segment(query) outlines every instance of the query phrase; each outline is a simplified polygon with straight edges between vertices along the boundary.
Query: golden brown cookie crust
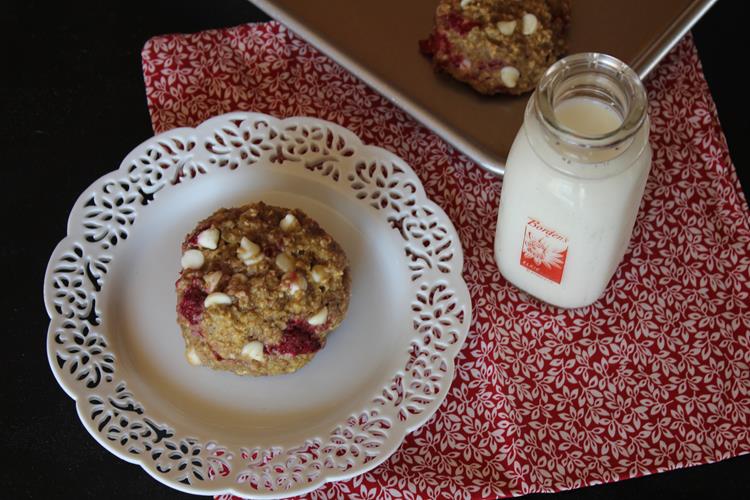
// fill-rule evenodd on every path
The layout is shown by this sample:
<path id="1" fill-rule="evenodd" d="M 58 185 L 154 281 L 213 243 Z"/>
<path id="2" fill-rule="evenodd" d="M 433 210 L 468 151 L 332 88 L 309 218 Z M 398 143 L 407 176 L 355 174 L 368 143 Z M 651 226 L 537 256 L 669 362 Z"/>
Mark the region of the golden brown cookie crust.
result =
<path id="1" fill-rule="evenodd" d="M 223 208 L 199 223 L 194 231 L 187 235 L 182 245 L 183 256 L 200 251 L 204 262 L 197 268 L 195 262 L 183 269 L 176 284 L 178 321 L 186 344 L 186 354 L 189 362 L 244 375 L 269 375 L 293 372 L 306 364 L 325 343 L 327 334 L 340 324 L 347 311 L 350 293 L 350 273 L 347 257 L 337 242 L 301 210 L 271 206 L 260 202 L 234 208 Z M 216 248 L 210 248 L 214 236 Z"/>
<path id="2" fill-rule="evenodd" d="M 433 30 L 427 39 L 420 42 L 421 51 L 430 57 L 435 68 L 471 85 L 475 89 L 484 94 L 506 93 L 511 94 L 521 94 L 533 90 L 544 71 L 565 52 L 565 33 L 570 21 L 570 0 L 441 0 L 437 6 Z"/>

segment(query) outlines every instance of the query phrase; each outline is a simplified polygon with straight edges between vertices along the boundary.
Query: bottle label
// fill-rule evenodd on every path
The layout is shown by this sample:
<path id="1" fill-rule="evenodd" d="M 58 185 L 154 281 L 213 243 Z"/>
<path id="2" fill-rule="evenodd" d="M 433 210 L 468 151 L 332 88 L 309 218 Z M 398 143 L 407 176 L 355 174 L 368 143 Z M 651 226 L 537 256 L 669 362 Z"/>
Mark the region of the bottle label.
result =
<path id="1" fill-rule="evenodd" d="M 538 275 L 558 284 L 561 282 L 565 266 L 568 250 L 568 238 L 562 235 L 533 218 L 529 218 L 526 225 L 521 254 L 520 265 L 528 269 Z"/>

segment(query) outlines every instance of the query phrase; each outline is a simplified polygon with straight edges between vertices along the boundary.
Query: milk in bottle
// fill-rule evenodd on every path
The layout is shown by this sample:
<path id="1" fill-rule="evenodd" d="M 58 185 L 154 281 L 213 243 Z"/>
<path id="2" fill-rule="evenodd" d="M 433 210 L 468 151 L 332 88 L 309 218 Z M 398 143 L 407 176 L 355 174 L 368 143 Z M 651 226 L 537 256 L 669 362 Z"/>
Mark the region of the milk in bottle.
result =
<path id="1" fill-rule="evenodd" d="M 495 257 L 502 275 L 518 287 L 550 304 L 570 308 L 589 305 L 600 297 L 623 257 L 628 245 L 650 168 L 651 152 L 648 142 L 647 98 L 643 86 L 635 73 L 618 59 L 601 54 L 587 53 L 570 56 L 553 65 L 547 72 L 527 104 L 524 122 L 515 139 L 507 160 L 498 216 L 495 244 Z"/>

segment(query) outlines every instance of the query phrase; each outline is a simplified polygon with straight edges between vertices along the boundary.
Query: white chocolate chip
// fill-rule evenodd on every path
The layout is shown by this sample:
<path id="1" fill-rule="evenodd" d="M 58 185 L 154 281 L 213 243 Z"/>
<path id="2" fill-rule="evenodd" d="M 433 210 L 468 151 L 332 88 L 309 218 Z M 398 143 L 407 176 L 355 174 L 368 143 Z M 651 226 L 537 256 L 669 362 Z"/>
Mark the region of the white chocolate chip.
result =
<path id="1" fill-rule="evenodd" d="M 291 295 L 294 295 L 301 291 L 307 290 L 307 281 L 304 276 L 296 272 L 287 272 L 282 278 L 282 282 L 286 285 L 288 293 Z"/>
<path id="2" fill-rule="evenodd" d="M 220 233 L 218 229 L 212 227 L 203 231 L 198 235 L 197 240 L 198 245 L 204 248 L 213 250 L 217 248 L 218 243 L 220 235 Z"/>
<path id="3" fill-rule="evenodd" d="M 243 263 L 248 266 L 252 266 L 259 263 L 263 260 L 264 256 L 263 254 L 257 254 L 257 255 L 251 258 L 243 260 Z"/>
<path id="4" fill-rule="evenodd" d="M 228 305 L 232 303 L 232 298 L 228 295 L 223 293 L 215 292 L 208 295 L 204 301 L 204 307 L 208 308 L 215 305 Z"/>
<path id="5" fill-rule="evenodd" d="M 206 285 L 206 290 L 210 293 L 214 291 L 218 285 L 222 277 L 222 271 L 214 271 L 204 275 L 204 281 Z"/>
<path id="6" fill-rule="evenodd" d="M 240 247 L 244 250 L 251 256 L 255 255 L 260 252 L 260 247 L 255 243 L 250 240 L 246 237 L 243 236 L 240 242 Z"/>
<path id="7" fill-rule="evenodd" d="M 189 363 L 194 366 L 198 366 L 202 365 L 202 362 L 199 356 L 194 348 L 190 348 L 186 353 L 186 357 Z"/>
<path id="8" fill-rule="evenodd" d="M 531 35 L 536 31 L 538 26 L 538 22 L 537 17 L 533 14 L 527 13 L 523 15 L 522 22 L 522 33 L 525 35 Z"/>
<path id="9" fill-rule="evenodd" d="M 328 309 L 324 306 L 321 310 L 307 320 L 308 323 L 313 326 L 318 326 L 322 325 L 327 321 L 328 315 Z"/>
<path id="10" fill-rule="evenodd" d="M 293 270 L 295 266 L 295 262 L 293 258 L 286 253 L 282 253 L 278 254 L 275 260 L 277 267 L 283 272 L 287 273 Z"/>
<path id="11" fill-rule="evenodd" d="M 327 268 L 321 265 L 316 265 L 312 268 L 311 275 L 311 279 L 316 283 L 321 283 L 326 279 L 328 272 Z"/>
<path id="12" fill-rule="evenodd" d="M 265 360 L 264 353 L 264 347 L 262 342 L 256 341 L 251 341 L 244 345 L 241 352 L 241 356 L 245 358 L 262 362 Z"/>
<path id="13" fill-rule="evenodd" d="M 300 225 L 296 217 L 293 214 L 289 213 L 280 221 L 280 227 L 284 232 L 289 232 L 295 229 Z"/>
<path id="14" fill-rule="evenodd" d="M 519 71 L 514 67 L 510 66 L 506 66 L 501 69 L 500 74 L 501 80 L 505 86 L 509 88 L 513 88 L 516 86 L 518 79 L 520 75 Z"/>
<path id="15" fill-rule="evenodd" d="M 181 259 L 181 265 L 183 269 L 199 269 L 203 266 L 204 262 L 204 257 L 201 251 L 195 249 L 191 249 L 186 251 L 183 255 Z"/>
<path id="16" fill-rule="evenodd" d="M 464 8 L 468 6 L 472 1 L 473 0 L 461 0 L 460 4 L 461 8 Z"/>
<path id="17" fill-rule="evenodd" d="M 237 256 L 245 265 L 250 266 L 259 263 L 263 258 L 260 246 L 245 237 L 243 237 L 240 242 L 240 246 L 237 250 Z"/>
<path id="18" fill-rule="evenodd" d="M 513 34 L 517 24 L 515 20 L 511 21 L 502 21 L 497 23 L 497 27 L 501 34 L 509 36 Z"/>

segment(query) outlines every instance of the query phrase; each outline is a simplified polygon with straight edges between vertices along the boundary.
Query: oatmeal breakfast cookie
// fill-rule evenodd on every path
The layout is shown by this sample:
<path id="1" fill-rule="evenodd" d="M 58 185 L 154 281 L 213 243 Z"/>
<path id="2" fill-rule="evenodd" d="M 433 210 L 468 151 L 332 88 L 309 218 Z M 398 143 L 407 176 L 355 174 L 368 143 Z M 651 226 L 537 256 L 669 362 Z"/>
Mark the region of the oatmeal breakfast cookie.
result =
<path id="1" fill-rule="evenodd" d="M 232 371 L 241 375 L 271 375 L 293 372 L 305 365 L 325 343 L 327 335 L 342 322 L 348 307 L 350 292 L 350 273 L 347 258 L 340 245 L 313 220 L 300 210 L 275 207 L 260 202 L 239 207 L 219 210 L 198 224 L 182 244 L 182 270 L 176 283 L 178 320 L 186 345 L 186 357 L 191 364 Z"/>
<path id="2" fill-rule="evenodd" d="M 432 58 L 433 66 L 468 84 L 483 94 L 494 94 L 498 93 L 519 94 L 533 90 L 544 71 L 565 52 L 564 36 L 570 20 L 570 0 L 440 0 L 436 10 L 434 27 L 428 38 L 419 42 L 422 53 Z"/>

